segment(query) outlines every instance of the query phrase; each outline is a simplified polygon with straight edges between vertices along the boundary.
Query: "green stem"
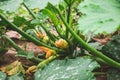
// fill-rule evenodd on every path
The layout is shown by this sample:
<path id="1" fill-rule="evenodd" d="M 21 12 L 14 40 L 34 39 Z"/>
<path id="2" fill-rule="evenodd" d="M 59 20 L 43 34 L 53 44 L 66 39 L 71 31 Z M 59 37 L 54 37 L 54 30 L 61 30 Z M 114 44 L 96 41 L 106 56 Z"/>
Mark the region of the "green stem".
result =
<path id="1" fill-rule="evenodd" d="M 110 66 L 108 63 L 100 58 L 96 57 L 94 57 L 95 60 L 102 65 L 105 65 Z"/>
<path id="2" fill-rule="evenodd" d="M 34 58 L 28 59 L 33 62 L 39 63 L 44 60 L 36 57 L 32 57 Z"/>
<path id="3" fill-rule="evenodd" d="M 68 12 L 67 17 L 67 23 L 69 24 L 71 12 L 71 4 L 68 4 L 68 9 L 67 14 Z M 66 31 L 66 37 L 68 37 L 69 32 L 67 28 Z"/>
<path id="4" fill-rule="evenodd" d="M 39 25 L 44 29 L 46 33 L 50 38 L 51 40 L 55 41 L 55 38 L 54 37 L 46 27 L 42 24 Z"/>
<path id="5" fill-rule="evenodd" d="M 7 20 L 3 15 L 3 14 L 0 13 L 0 18 L 4 20 L 4 21 L 10 25 L 9 27 L 12 27 L 10 28 L 16 31 L 22 35 L 24 37 L 35 44 L 38 45 L 44 46 L 57 51 L 64 51 L 57 48 L 49 46 L 42 42 L 41 42 L 33 37 L 29 35 L 23 31 L 19 29 L 16 25 Z"/>
<path id="6" fill-rule="evenodd" d="M 63 38 L 65 38 L 63 36 L 58 29 L 56 25 L 55 24 L 55 29 L 60 37 Z"/>
<path id="7" fill-rule="evenodd" d="M 84 46 L 84 48 L 95 54 L 95 55 L 99 57 L 108 63 L 112 66 L 120 69 L 120 63 L 117 62 L 106 56 L 102 53 L 93 48 L 84 41 L 71 29 L 69 25 L 65 20 L 60 11 L 55 7 L 54 7 L 57 11 L 61 19 L 65 25 L 66 27 L 69 31 L 79 43 L 80 44 L 83 46 Z"/>
<path id="8" fill-rule="evenodd" d="M 7 39 L 10 45 L 14 48 L 15 48 L 16 51 L 20 51 L 23 50 L 19 47 L 18 46 L 16 43 L 7 36 L 5 35 L 2 36 Z"/>
<path id="9" fill-rule="evenodd" d="M 23 3 L 23 4 L 28 11 L 32 16 L 35 20 L 36 17 L 35 15 L 31 10 L 31 8 L 30 10 L 24 2 Z"/>
<path id="10" fill-rule="evenodd" d="M 39 63 L 37 66 L 38 69 L 42 68 L 49 63 L 58 57 L 59 56 L 52 56 L 47 59 Z"/>

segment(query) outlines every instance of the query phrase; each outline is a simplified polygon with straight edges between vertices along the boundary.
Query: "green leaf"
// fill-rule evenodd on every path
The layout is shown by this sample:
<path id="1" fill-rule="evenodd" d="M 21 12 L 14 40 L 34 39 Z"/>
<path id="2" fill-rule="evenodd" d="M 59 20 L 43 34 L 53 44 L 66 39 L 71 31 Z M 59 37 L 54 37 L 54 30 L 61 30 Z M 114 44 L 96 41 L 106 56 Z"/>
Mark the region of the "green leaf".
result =
<path id="1" fill-rule="evenodd" d="M 33 19 L 31 22 L 31 24 L 35 24 L 40 25 L 41 23 L 45 23 L 46 19 L 48 18 L 47 15 L 42 12 L 38 12 L 40 13 L 36 14 L 37 19 Z"/>
<path id="2" fill-rule="evenodd" d="M 59 22 L 56 16 L 56 14 L 48 9 L 45 9 L 41 11 L 45 14 L 51 19 L 55 26 L 57 26 Z"/>
<path id="3" fill-rule="evenodd" d="M 19 7 L 21 2 L 22 4 L 23 0 L 16 0 L 18 1 L 14 0 L 2 0 L 4 1 L 0 1 L 0 9 L 4 10 L 5 11 L 13 12 L 17 10 Z"/>
<path id="4" fill-rule="evenodd" d="M 28 52 L 24 51 L 18 51 L 17 55 L 15 56 L 19 56 L 24 57 L 28 59 L 32 59 L 34 56 L 34 52 L 32 51 Z"/>
<path id="5" fill-rule="evenodd" d="M 40 20 L 38 19 L 33 19 L 31 22 L 31 24 L 35 24 L 39 25 L 40 24 Z"/>
<path id="6" fill-rule="evenodd" d="M 111 69 L 108 71 L 107 80 L 120 80 L 120 70 L 115 69 Z"/>
<path id="7" fill-rule="evenodd" d="M 94 33 L 92 34 L 105 33 L 111 33 L 115 32 L 120 25 L 120 0 L 85 0 L 79 5 L 78 9 L 80 13 L 81 11 L 82 15 L 79 19 L 78 22 L 79 23 L 78 28 L 83 34 L 88 34 L 90 32 Z"/>
<path id="8" fill-rule="evenodd" d="M 7 26 L 5 22 L 2 20 L 0 20 L 0 26 Z"/>
<path id="9" fill-rule="evenodd" d="M 20 72 L 16 74 L 7 78 L 7 80 L 24 80 L 23 74 Z"/>
<path id="10" fill-rule="evenodd" d="M 37 1 L 33 0 L 24 0 L 27 5 L 28 6 L 32 9 L 36 8 L 40 8 L 41 9 L 45 8 L 48 2 L 52 3 L 53 5 L 57 5 L 58 3 L 62 1 L 63 0 L 35 0 Z"/>
<path id="11" fill-rule="evenodd" d="M 2 13 L 2 10 L 0 8 L 0 13 Z"/>
<path id="12" fill-rule="evenodd" d="M 27 53 L 24 51 L 18 51 L 18 54 L 17 52 L 16 56 L 27 57 Z"/>
<path id="13" fill-rule="evenodd" d="M 95 80 L 95 79 L 94 75 L 91 71 L 96 68 L 100 66 L 92 59 L 88 57 L 84 57 L 82 58 L 71 59 L 61 60 L 55 60 L 52 62 L 47 66 L 43 69 L 39 69 L 34 75 L 34 80 Z"/>
<path id="14" fill-rule="evenodd" d="M 31 52 L 27 53 L 27 59 L 32 59 L 34 56 L 34 51 L 29 51 Z"/>
<path id="15" fill-rule="evenodd" d="M 102 52 L 106 55 L 115 60 L 119 62 L 120 62 L 120 34 L 116 35 L 114 35 L 110 41 L 105 44 L 102 48 Z"/>
<path id="16" fill-rule="evenodd" d="M 21 26 L 26 22 L 28 21 L 23 17 L 17 16 L 15 18 L 14 16 L 14 20 L 13 23 L 19 27 L 20 26 Z"/>
<path id="17" fill-rule="evenodd" d="M 72 4 L 76 1 L 79 1 L 77 0 L 64 0 L 68 5 Z"/>
<path id="18" fill-rule="evenodd" d="M 6 74 L 2 72 L 0 72 L 0 80 L 6 80 Z"/>
<path id="19" fill-rule="evenodd" d="M 92 42 L 87 44 L 89 44 L 89 45 L 95 49 L 100 50 L 102 50 L 100 49 L 104 46 L 101 46 L 99 42 Z"/>

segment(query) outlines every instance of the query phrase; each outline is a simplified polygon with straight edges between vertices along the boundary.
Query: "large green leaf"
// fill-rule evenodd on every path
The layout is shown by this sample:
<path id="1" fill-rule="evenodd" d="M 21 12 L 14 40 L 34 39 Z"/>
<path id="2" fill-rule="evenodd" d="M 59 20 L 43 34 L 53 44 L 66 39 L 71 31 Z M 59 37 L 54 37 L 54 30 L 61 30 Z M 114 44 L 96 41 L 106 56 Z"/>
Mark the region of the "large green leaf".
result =
<path id="1" fill-rule="evenodd" d="M 111 69 L 108 71 L 107 80 L 120 80 L 120 70 L 115 69 Z"/>
<path id="2" fill-rule="evenodd" d="M 7 80 L 24 80 L 23 74 L 20 72 L 16 74 L 7 78 Z"/>
<path id="3" fill-rule="evenodd" d="M 24 0 L 27 5 L 31 8 L 33 9 L 34 8 L 38 8 L 42 9 L 46 6 L 48 2 L 53 3 L 51 4 L 56 5 L 57 4 L 61 1 L 63 0 Z"/>
<path id="4" fill-rule="evenodd" d="M 24 17 L 17 16 L 13 18 L 15 19 L 14 20 L 13 23 L 19 27 L 20 26 L 21 26 L 27 22 L 27 21 Z"/>
<path id="5" fill-rule="evenodd" d="M 106 55 L 115 60 L 119 62 L 120 62 L 120 34 L 116 35 L 114 35 L 111 40 L 106 43 L 102 48 L 102 52 Z"/>
<path id="6" fill-rule="evenodd" d="M 0 80 L 6 80 L 6 74 L 2 72 L 0 72 Z"/>
<path id="7" fill-rule="evenodd" d="M 56 60 L 52 62 L 42 70 L 41 69 L 36 72 L 34 76 L 34 80 L 95 80 L 95 78 L 92 72 L 91 71 L 95 68 L 100 66 L 92 59 L 88 57 L 84 57 L 82 58 L 71 59 L 61 60 Z"/>
<path id="8" fill-rule="evenodd" d="M 18 1 L 14 0 L 2 0 L 4 1 L 0 1 L 0 9 L 1 9 L 5 11 L 13 12 L 13 11 L 17 10 L 20 5 L 21 2 L 22 4 L 23 0 L 16 0 Z"/>
<path id="9" fill-rule="evenodd" d="M 83 15 L 79 18 L 78 23 L 79 23 L 78 28 L 83 34 L 88 34 L 90 32 L 94 33 L 92 34 L 105 33 L 112 33 L 117 30 L 117 29 L 120 25 L 120 0 L 85 0 L 79 5 L 78 9 L 80 13 L 81 11 Z"/>
<path id="10" fill-rule="evenodd" d="M 16 74 L 9 77 L 4 73 L 2 72 L 0 72 L 0 80 L 24 80 L 24 76 L 23 73 L 20 72 Z"/>

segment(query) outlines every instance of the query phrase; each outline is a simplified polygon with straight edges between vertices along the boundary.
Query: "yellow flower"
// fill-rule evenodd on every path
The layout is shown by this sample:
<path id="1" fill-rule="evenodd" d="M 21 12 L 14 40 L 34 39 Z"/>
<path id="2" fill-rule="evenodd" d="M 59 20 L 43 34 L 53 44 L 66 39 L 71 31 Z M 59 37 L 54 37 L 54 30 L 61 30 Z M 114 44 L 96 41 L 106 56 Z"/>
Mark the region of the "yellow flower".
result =
<path id="1" fill-rule="evenodd" d="M 63 49 L 68 47 L 68 42 L 67 41 L 63 39 L 58 39 L 60 40 L 55 41 L 55 46 Z"/>
<path id="2" fill-rule="evenodd" d="M 49 52 L 48 50 L 45 57 L 48 58 L 53 55 L 57 53 L 53 50 L 49 50 Z"/>
<path id="3" fill-rule="evenodd" d="M 34 30 L 34 31 L 38 38 L 43 38 L 44 36 L 42 33 Z"/>
<path id="4" fill-rule="evenodd" d="M 44 36 L 42 41 L 46 43 L 47 43 L 49 39 L 48 36 Z"/>
<path id="5" fill-rule="evenodd" d="M 46 54 L 46 56 L 44 57 L 48 58 L 53 55 L 56 55 L 56 52 L 55 51 L 43 46 L 39 46 L 39 48 L 43 50 Z"/>

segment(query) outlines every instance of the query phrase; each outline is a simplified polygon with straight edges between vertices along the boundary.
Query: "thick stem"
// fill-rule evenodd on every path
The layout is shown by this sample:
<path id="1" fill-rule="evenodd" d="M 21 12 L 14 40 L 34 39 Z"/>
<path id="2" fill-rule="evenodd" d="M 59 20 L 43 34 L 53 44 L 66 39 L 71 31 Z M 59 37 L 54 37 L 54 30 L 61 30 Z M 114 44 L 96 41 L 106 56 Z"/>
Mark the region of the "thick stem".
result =
<path id="1" fill-rule="evenodd" d="M 42 68 L 49 63 L 58 57 L 59 56 L 52 56 L 47 59 L 38 64 L 37 67 L 38 69 Z"/>
<path id="2" fill-rule="evenodd" d="M 7 36 L 5 35 L 2 36 L 5 37 L 9 43 L 13 48 L 15 48 L 16 51 L 20 51 L 23 50 L 19 47 L 18 46 L 16 43 Z"/>
<path id="3" fill-rule="evenodd" d="M 94 54 L 95 55 L 99 57 L 110 64 L 112 66 L 120 69 L 120 63 L 117 62 L 106 56 L 102 53 L 93 48 L 89 45 L 83 40 L 71 29 L 69 25 L 65 20 L 61 13 L 58 9 L 54 7 L 57 11 L 61 19 L 65 25 L 66 27 L 69 31 L 79 43 L 80 44 L 83 46 L 84 46 L 84 48 L 88 50 Z"/>
<path id="4" fill-rule="evenodd" d="M 11 26 L 8 27 L 12 27 L 10 28 L 16 31 L 22 35 L 24 37 L 35 44 L 38 45 L 44 46 L 51 49 L 58 51 L 63 51 L 63 50 L 53 47 L 49 46 L 42 42 L 41 42 L 33 37 L 29 35 L 23 31 L 21 30 L 14 24 L 9 21 L 0 13 L 0 18 L 4 20 L 4 21 Z"/>
<path id="5" fill-rule="evenodd" d="M 67 15 L 67 23 L 69 24 L 71 12 L 71 4 L 68 4 L 68 8 Z M 69 32 L 67 28 L 66 29 L 66 37 L 68 37 Z"/>

